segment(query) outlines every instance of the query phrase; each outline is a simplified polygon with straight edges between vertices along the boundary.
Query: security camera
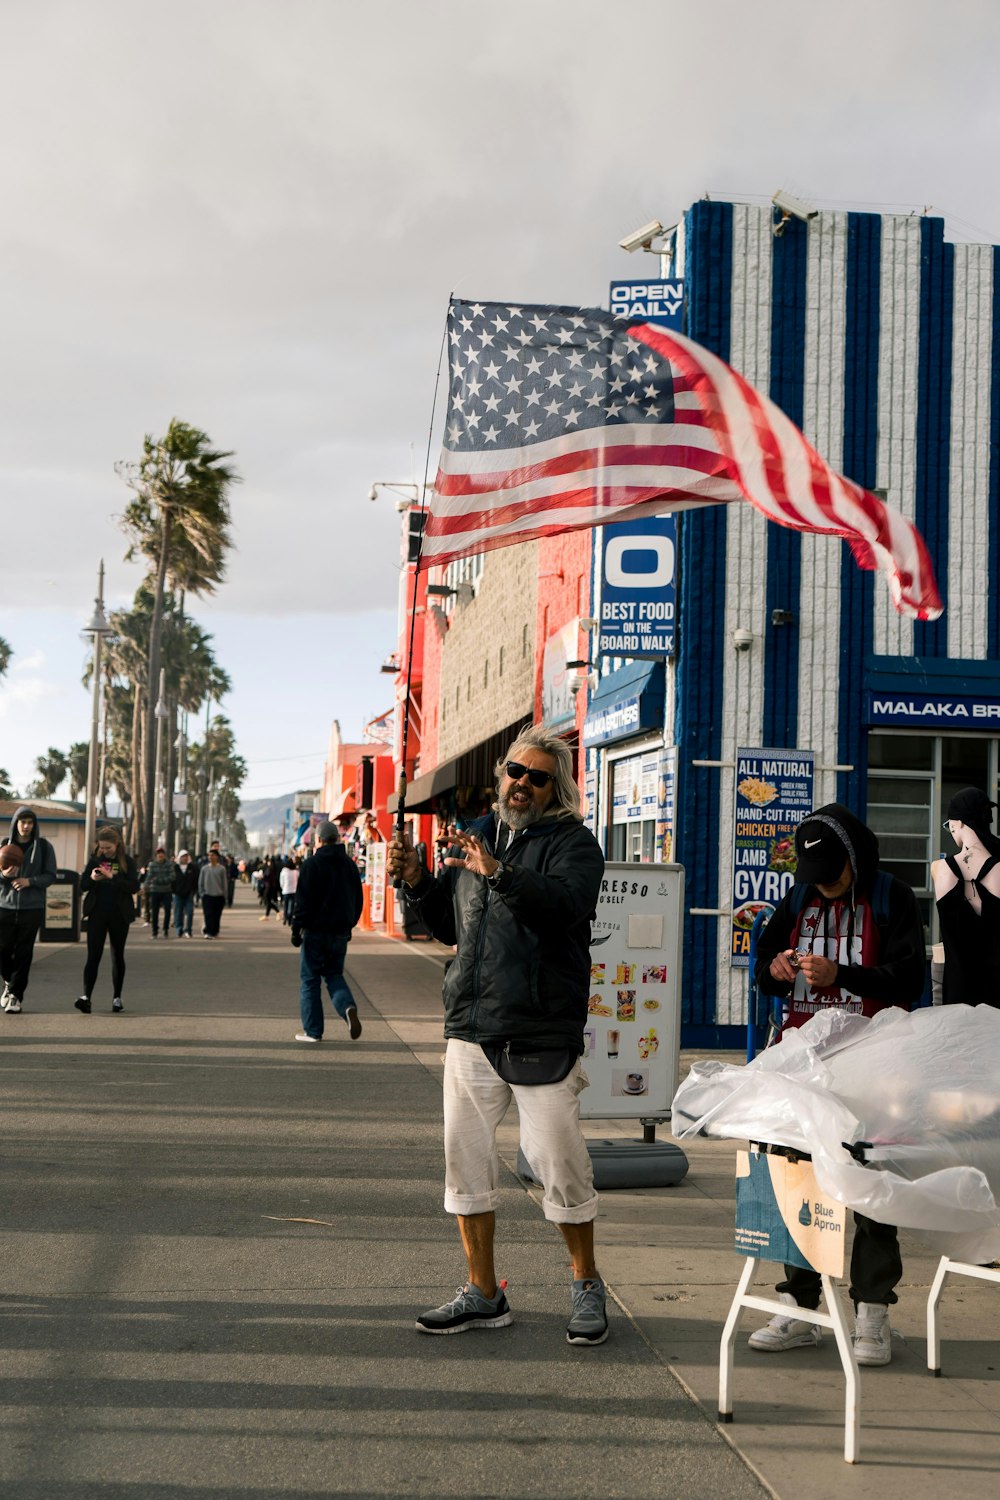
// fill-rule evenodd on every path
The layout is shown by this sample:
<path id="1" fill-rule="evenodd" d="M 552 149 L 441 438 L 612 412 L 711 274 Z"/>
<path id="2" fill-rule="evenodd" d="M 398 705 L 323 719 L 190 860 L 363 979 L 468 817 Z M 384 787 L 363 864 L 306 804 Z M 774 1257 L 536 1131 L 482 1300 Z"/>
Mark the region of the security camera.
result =
<path id="1" fill-rule="evenodd" d="M 665 232 L 660 221 L 654 220 L 619 241 L 620 247 L 628 252 L 632 252 L 645 248 L 649 248 L 652 240 Z"/>
<path id="2" fill-rule="evenodd" d="M 786 216 L 790 215 L 805 222 L 817 217 L 819 211 L 807 203 L 782 190 L 778 190 L 772 197 L 772 201 Z"/>
<path id="3" fill-rule="evenodd" d="M 582 629 L 586 631 L 591 631 L 598 628 L 599 621 L 594 617 L 581 617 L 579 622 Z"/>
<path id="4" fill-rule="evenodd" d="M 748 630 L 740 628 L 733 631 L 732 638 L 734 648 L 739 652 L 744 652 L 749 651 L 753 643 L 753 634 Z"/>
<path id="5" fill-rule="evenodd" d="M 372 502 L 376 502 L 378 498 L 377 489 L 376 485 L 372 484 L 368 493 L 368 499 Z"/>

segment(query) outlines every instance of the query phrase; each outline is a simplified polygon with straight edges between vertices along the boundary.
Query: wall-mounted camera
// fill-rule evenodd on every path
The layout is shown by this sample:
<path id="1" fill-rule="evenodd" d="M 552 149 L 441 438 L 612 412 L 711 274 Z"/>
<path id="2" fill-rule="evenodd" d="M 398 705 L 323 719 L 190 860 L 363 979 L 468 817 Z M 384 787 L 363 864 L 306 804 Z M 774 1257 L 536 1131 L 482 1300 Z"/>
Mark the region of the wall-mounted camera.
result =
<path id="1" fill-rule="evenodd" d="M 753 644 L 753 635 L 751 631 L 741 628 L 733 630 L 732 637 L 733 645 L 737 652 L 746 652 L 750 650 Z"/>

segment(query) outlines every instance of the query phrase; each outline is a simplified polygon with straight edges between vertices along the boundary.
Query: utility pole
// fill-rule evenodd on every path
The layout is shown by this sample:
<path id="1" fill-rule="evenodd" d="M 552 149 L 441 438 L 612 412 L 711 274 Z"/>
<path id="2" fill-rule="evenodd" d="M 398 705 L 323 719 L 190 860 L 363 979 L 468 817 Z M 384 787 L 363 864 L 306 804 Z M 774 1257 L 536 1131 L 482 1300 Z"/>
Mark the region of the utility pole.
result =
<path id="1" fill-rule="evenodd" d="M 85 824 L 85 856 L 88 860 L 95 844 L 98 780 L 99 746 L 102 701 L 101 664 L 102 638 L 112 632 L 104 612 L 104 565 L 102 560 L 99 567 L 98 588 L 93 615 L 84 632 L 92 637 L 93 647 L 92 716 L 88 760 Z"/>

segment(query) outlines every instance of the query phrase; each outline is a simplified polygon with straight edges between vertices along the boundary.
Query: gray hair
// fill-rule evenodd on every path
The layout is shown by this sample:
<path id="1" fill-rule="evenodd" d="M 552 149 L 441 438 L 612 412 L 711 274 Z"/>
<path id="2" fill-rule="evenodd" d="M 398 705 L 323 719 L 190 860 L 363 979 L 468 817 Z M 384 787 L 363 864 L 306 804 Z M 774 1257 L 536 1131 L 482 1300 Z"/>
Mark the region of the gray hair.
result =
<path id="1" fill-rule="evenodd" d="M 498 787 L 505 773 L 508 760 L 517 760 L 519 752 L 528 749 L 537 750 L 549 756 L 554 761 L 553 780 L 553 800 L 545 815 L 582 821 L 580 809 L 580 790 L 574 778 L 572 752 L 564 739 L 541 726 L 525 726 L 518 734 L 506 753 L 495 765 L 495 775 Z"/>

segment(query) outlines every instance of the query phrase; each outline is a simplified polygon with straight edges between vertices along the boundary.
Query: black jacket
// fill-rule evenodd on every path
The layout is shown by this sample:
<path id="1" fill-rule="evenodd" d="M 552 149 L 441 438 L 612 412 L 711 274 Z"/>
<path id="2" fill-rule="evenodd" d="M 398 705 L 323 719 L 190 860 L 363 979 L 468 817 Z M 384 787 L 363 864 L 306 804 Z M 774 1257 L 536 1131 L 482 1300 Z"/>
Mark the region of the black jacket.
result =
<path id="1" fill-rule="evenodd" d="M 135 919 L 136 913 L 134 897 L 140 886 L 140 880 L 135 862 L 126 853 L 124 868 L 119 868 L 114 874 L 110 883 L 105 880 L 96 882 L 92 880 L 93 871 L 105 861 L 96 856 L 87 863 L 81 878 L 81 889 L 84 893 L 82 909 L 83 916 L 89 919 L 106 900 L 110 908 L 123 917 L 130 923 Z"/>
<path id="2" fill-rule="evenodd" d="M 920 1000 L 926 981 L 926 960 L 923 924 L 912 888 L 894 877 L 890 877 L 888 910 L 883 921 L 878 924 L 878 963 L 868 966 L 839 964 L 835 984 L 871 1003 L 864 1013 L 890 1005 L 908 1009 Z M 855 896 L 871 901 L 872 888 L 879 865 L 879 842 L 871 830 L 842 805 L 834 803 L 820 808 L 813 816 L 823 815 L 837 826 L 852 867 Z M 787 949 L 799 917 L 792 911 L 792 888 L 784 896 L 758 942 L 755 979 L 763 994 L 787 996 L 793 987 L 770 976 L 770 964 L 777 954 Z M 805 899 L 808 904 L 814 888 L 809 886 Z"/>
<path id="3" fill-rule="evenodd" d="M 303 863 L 300 869 L 292 916 L 293 933 L 301 931 L 348 937 L 361 916 L 363 905 L 363 892 L 360 874 L 342 844 L 321 844 L 314 855 Z"/>
<path id="4" fill-rule="evenodd" d="M 500 857 L 507 870 L 495 891 L 480 876 L 451 867 L 437 880 L 426 873 L 418 886 L 404 895 L 418 907 L 423 921 L 441 942 L 457 944 L 457 954 L 444 977 L 445 1035 L 477 1043 L 511 1040 L 549 1048 L 569 1047 L 581 1054 L 589 991 L 591 927 L 604 874 L 604 858 L 596 839 L 578 820 L 566 818 L 540 822 L 514 835 Z M 492 854 L 495 846 L 496 820 L 491 814 L 470 828 Z"/>
<path id="5" fill-rule="evenodd" d="M 173 889 L 174 895 L 185 899 L 195 896 L 197 892 L 200 869 L 192 859 L 185 868 L 176 863 Z"/>

